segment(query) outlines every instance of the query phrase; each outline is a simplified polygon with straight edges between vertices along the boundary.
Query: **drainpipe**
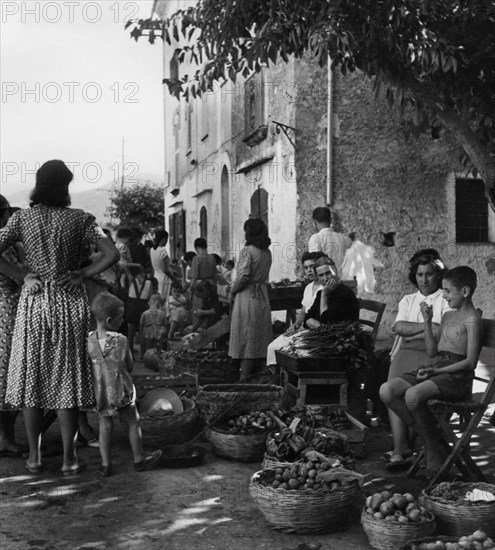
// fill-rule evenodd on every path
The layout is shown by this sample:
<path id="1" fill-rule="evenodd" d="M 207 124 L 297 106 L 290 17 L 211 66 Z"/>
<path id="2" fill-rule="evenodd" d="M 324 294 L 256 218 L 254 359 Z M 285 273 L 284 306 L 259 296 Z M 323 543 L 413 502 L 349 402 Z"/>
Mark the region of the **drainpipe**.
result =
<path id="1" fill-rule="evenodd" d="M 328 55 L 327 65 L 328 75 L 328 86 L 327 109 L 327 178 L 326 201 L 328 206 L 332 206 L 333 202 L 333 122 L 333 72 L 331 66 L 331 59 Z"/>

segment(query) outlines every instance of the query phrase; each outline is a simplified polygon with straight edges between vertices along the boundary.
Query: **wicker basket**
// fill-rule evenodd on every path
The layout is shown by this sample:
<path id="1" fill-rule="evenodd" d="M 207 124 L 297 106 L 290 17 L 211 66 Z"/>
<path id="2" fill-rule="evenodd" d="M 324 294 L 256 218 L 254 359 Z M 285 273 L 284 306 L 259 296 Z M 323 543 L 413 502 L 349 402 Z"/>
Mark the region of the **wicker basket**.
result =
<path id="1" fill-rule="evenodd" d="M 175 376 L 181 376 L 186 373 L 196 375 L 198 375 L 200 384 L 222 384 L 235 383 L 239 381 L 239 365 L 223 351 L 201 350 L 181 350 L 179 351 L 163 352 L 161 356 L 162 365 L 161 370 Z"/>
<path id="2" fill-rule="evenodd" d="M 256 472 L 251 478 L 249 486 L 249 492 L 265 519 L 272 528 L 286 533 L 307 534 L 325 533 L 344 530 L 349 527 L 353 508 L 357 499 L 361 493 L 357 481 L 330 491 L 309 489 L 301 490 L 288 490 L 266 486 L 261 483 L 260 476 L 268 470 Z"/>
<path id="3" fill-rule="evenodd" d="M 454 537 L 442 536 L 439 535 L 431 537 L 425 537 L 413 540 L 407 543 L 399 549 L 402 550 L 416 550 L 420 544 L 433 542 L 440 541 L 444 543 L 451 542 L 457 542 L 458 538 Z"/>
<path id="4" fill-rule="evenodd" d="M 199 408 L 201 416 L 207 424 L 211 423 L 219 419 L 228 413 L 231 416 L 241 415 L 256 410 L 271 410 L 278 409 L 281 405 L 283 397 L 283 390 L 280 386 L 259 384 L 222 384 L 218 385 L 206 385 L 198 392 L 196 402 Z"/>
<path id="5" fill-rule="evenodd" d="M 212 446 L 212 450 L 215 455 L 241 462 L 247 463 L 260 461 L 264 454 L 268 432 L 264 431 L 252 434 L 232 434 L 217 428 L 213 428 L 207 431 L 207 437 Z"/>
<path id="6" fill-rule="evenodd" d="M 376 519 L 365 511 L 364 509 L 361 515 L 361 524 L 367 536 L 370 546 L 378 550 L 397 550 L 412 540 L 433 535 L 436 529 L 436 522 L 434 516 L 430 514 L 431 518 L 427 521 L 405 523 L 389 522 L 383 519 Z"/>
<path id="7" fill-rule="evenodd" d="M 148 447 L 160 447 L 165 445 L 184 442 L 190 439 L 198 428 L 199 422 L 199 414 L 195 402 L 188 398 L 181 397 L 184 407 L 184 412 L 179 414 L 159 417 L 141 417 L 140 423 L 143 436 L 143 444 Z"/>
<path id="8" fill-rule="evenodd" d="M 423 491 L 420 497 L 421 504 L 436 515 L 438 526 L 438 532 L 445 535 L 458 537 L 470 535 L 478 529 L 483 530 L 490 537 L 495 537 L 495 501 L 487 502 L 471 502 L 462 500 L 456 501 L 448 500 L 440 497 L 436 497 L 430 494 L 435 487 L 434 485 L 431 489 Z M 467 492 L 474 489 L 485 490 L 495 495 L 495 485 L 478 482 L 451 482 L 452 489 L 456 489 Z"/>

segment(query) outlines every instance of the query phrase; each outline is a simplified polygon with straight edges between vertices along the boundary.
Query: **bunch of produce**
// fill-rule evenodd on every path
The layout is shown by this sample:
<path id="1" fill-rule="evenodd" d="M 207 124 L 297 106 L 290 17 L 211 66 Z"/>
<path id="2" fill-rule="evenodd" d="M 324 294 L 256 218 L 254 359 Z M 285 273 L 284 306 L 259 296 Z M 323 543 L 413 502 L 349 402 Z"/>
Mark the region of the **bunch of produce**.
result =
<path id="1" fill-rule="evenodd" d="M 303 453 L 303 459 L 288 466 L 278 468 L 264 471 L 261 477 L 262 484 L 278 489 L 293 490 L 302 490 L 306 489 L 332 491 L 337 488 L 348 484 L 362 476 L 343 468 L 341 463 L 337 458 L 336 460 L 328 459 L 319 453 L 309 450 Z"/>
<path id="2" fill-rule="evenodd" d="M 434 486 L 428 493 L 430 496 L 453 502 L 457 501 L 480 500 L 491 501 L 495 500 L 495 495 L 485 489 L 481 491 L 475 488 L 473 491 L 468 491 L 465 485 L 454 482 L 441 482 Z M 477 497 L 477 493 L 479 493 L 479 500 Z"/>
<path id="3" fill-rule="evenodd" d="M 293 432 L 290 428 L 283 428 L 274 432 L 267 440 L 267 455 L 273 457 L 282 462 L 285 461 L 289 462 L 297 460 L 301 452 L 309 446 L 306 440 Z"/>
<path id="4" fill-rule="evenodd" d="M 340 357 L 345 358 L 348 365 L 348 370 L 364 370 L 368 361 L 369 356 L 373 353 L 373 342 L 370 332 L 363 329 L 358 322 L 343 321 L 296 334 L 283 349 L 288 353 L 300 357 Z"/>
<path id="5" fill-rule="evenodd" d="M 408 523 L 413 523 L 431 521 L 432 517 L 431 513 L 417 502 L 413 495 L 409 493 L 402 494 L 398 493 L 393 494 L 387 491 L 384 491 L 367 497 L 366 502 L 366 513 L 375 518 L 389 522 Z"/>
<path id="6" fill-rule="evenodd" d="M 410 550 L 472 550 L 495 549 L 495 543 L 492 539 L 488 537 L 486 533 L 481 530 L 477 530 L 472 534 L 468 536 L 463 536 L 454 542 L 445 542 L 441 540 L 436 540 L 433 538 L 430 542 L 413 543 L 410 548 Z"/>
<path id="7" fill-rule="evenodd" d="M 352 456 L 352 452 L 350 449 L 347 438 L 345 435 L 329 428 L 319 428 L 313 431 L 311 440 L 309 442 L 309 446 L 313 448 L 317 451 L 329 457 L 333 452 L 343 456 Z"/>
<path id="8" fill-rule="evenodd" d="M 321 427 L 327 427 L 338 431 L 341 430 L 352 430 L 354 427 L 347 416 L 344 410 L 339 410 L 327 408 L 324 415 L 315 415 L 315 419 Z"/>
<path id="9" fill-rule="evenodd" d="M 193 362 L 196 364 L 220 364 L 229 362 L 230 358 L 226 352 L 203 350 L 180 349 L 168 353 L 171 353 L 176 361 L 183 362 Z"/>
<path id="10" fill-rule="evenodd" d="M 273 425 L 273 422 L 269 416 L 263 411 L 253 411 L 253 412 L 239 416 L 235 418 L 228 420 L 226 428 L 229 434 L 238 435 L 243 435 L 257 433 L 272 429 Z"/>

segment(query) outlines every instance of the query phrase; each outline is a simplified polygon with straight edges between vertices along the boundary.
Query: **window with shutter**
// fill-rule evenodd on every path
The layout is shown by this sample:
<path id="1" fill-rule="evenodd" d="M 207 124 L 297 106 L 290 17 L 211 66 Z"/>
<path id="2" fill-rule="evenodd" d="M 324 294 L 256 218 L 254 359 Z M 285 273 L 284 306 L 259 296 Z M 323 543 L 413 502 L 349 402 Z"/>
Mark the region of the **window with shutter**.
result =
<path id="1" fill-rule="evenodd" d="M 490 238 L 490 219 L 494 217 L 489 215 L 489 209 L 487 200 L 484 194 L 484 184 L 481 179 L 465 178 L 456 178 L 455 186 L 456 242 L 461 243 L 490 242 L 494 237 Z"/>

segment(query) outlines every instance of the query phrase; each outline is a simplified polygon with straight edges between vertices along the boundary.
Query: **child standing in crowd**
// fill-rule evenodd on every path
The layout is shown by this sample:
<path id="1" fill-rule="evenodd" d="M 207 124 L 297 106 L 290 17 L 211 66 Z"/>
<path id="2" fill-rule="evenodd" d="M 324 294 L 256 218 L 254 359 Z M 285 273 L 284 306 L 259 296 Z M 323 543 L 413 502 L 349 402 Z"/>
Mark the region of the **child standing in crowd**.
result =
<path id="1" fill-rule="evenodd" d="M 189 313 L 187 310 L 187 299 L 183 292 L 182 285 L 176 282 L 171 284 L 171 295 L 169 298 L 170 326 L 168 337 L 172 341 L 176 332 L 181 332 L 187 326 L 189 319 Z"/>
<path id="2" fill-rule="evenodd" d="M 161 308 L 162 304 L 162 297 L 157 293 L 151 296 L 148 303 L 149 309 L 143 313 L 142 313 L 140 321 L 141 343 L 141 351 L 143 358 L 147 349 L 155 347 L 165 348 L 164 342 L 166 333 L 166 316 Z"/>
<path id="3" fill-rule="evenodd" d="M 124 315 L 124 302 L 104 291 L 92 301 L 91 310 L 97 322 L 97 329 L 88 335 L 88 349 L 92 364 L 94 388 L 99 419 L 99 440 L 102 463 L 96 472 L 103 477 L 112 476 L 111 445 L 113 426 L 113 417 L 118 414 L 125 419 L 129 427 L 129 438 L 134 460 L 134 470 L 139 471 L 149 470 L 157 464 L 162 454 L 162 450 L 157 450 L 147 457 L 144 452 L 138 412 L 135 404 L 136 393 L 130 373 L 133 368 L 132 358 L 126 337 L 117 332 L 123 321 Z"/>

